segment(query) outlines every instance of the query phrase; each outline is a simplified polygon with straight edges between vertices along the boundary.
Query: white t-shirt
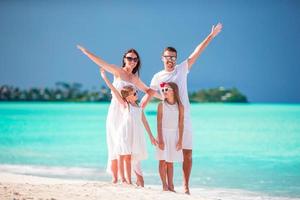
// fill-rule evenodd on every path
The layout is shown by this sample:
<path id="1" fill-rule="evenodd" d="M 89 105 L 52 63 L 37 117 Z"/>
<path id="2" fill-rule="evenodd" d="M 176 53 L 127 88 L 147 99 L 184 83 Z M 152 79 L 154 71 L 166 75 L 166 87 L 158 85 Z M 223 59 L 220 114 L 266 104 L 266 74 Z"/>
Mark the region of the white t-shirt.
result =
<path id="1" fill-rule="evenodd" d="M 173 82 L 177 84 L 179 90 L 179 94 L 181 101 L 184 106 L 185 115 L 184 116 L 184 132 L 183 134 L 185 139 L 185 135 L 191 137 L 188 140 L 191 140 L 192 130 L 190 114 L 190 106 L 187 87 L 187 76 L 189 72 L 187 59 L 181 63 L 180 64 L 175 66 L 174 70 L 172 72 L 168 72 L 164 70 L 163 70 L 159 72 L 154 75 L 151 81 L 150 87 L 155 90 L 161 92 L 160 84 L 164 82 Z M 192 147 L 191 141 L 187 141 L 187 139 L 186 140 L 186 149 L 191 149 Z M 183 140 L 183 148 L 184 146 L 185 140 L 184 142 Z"/>

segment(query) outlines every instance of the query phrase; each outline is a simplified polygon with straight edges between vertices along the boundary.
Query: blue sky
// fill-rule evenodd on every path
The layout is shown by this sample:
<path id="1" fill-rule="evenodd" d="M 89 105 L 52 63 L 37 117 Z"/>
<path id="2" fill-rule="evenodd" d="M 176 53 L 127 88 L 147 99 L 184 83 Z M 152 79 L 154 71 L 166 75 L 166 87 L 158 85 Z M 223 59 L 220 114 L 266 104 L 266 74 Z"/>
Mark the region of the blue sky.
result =
<path id="1" fill-rule="evenodd" d="M 223 86 L 228 87 L 236 87 L 244 93 L 253 102 L 300 102 L 300 33 L 300 1 L 294 0 L 251 1 L 233 0 L 224 1 L 218 0 L 188 1 L 87 1 L 56 0 L 50 1 L 26 0 L 1 0 L 0 5 L 0 84 L 8 84 L 23 88 L 36 87 L 53 87 L 56 81 L 77 82 L 82 83 L 86 88 L 99 87 L 104 84 L 99 75 L 97 67 L 76 49 L 76 44 L 81 44 L 110 63 L 120 65 L 122 56 L 125 50 L 133 47 L 139 51 L 142 59 L 141 79 L 148 85 L 154 73 L 164 68 L 160 59 L 163 48 L 167 46 L 174 46 L 178 50 L 179 62 L 187 58 L 194 49 L 209 33 L 212 25 L 218 22 L 223 23 L 223 30 L 208 47 L 195 64 L 190 72 L 188 86 L 190 91 L 206 88 Z"/>

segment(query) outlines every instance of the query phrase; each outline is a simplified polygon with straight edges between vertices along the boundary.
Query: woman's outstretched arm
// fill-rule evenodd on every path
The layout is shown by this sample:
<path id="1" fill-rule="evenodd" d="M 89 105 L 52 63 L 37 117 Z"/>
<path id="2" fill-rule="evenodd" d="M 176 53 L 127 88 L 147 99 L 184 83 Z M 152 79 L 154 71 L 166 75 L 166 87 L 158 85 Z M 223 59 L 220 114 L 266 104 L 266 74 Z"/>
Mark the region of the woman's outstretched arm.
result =
<path id="1" fill-rule="evenodd" d="M 100 68 L 100 72 L 101 76 L 107 85 L 111 90 L 112 91 L 119 102 L 121 104 L 125 107 L 127 106 L 127 104 L 122 97 L 119 92 L 112 84 L 107 77 L 105 73 L 105 70 L 102 68 Z"/>
<path id="2" fill-rule="evenodd" d="M 100 67 L 101 67 L 105 70 L 113 74 L 114 76 L 119 77 L 120 75 L 120 68 L 112 64 L 109 64 L 103 60 L 99 57 L 98 57 L 83 47 L 79 45 L 77 45 L 77 48 L 80 50 L 87 56 L 95 63 Z"/>
<path id="3" fill-rule="evenodd" d="M 211 31 L 211 33 L 198 45 L 190 56 L 189 55 L 188 62 L 188 66 L 189 70 L 190 70 L 192 66 L 200 55 L 212 40 L 215 37 L 221 32 L 222 28 L 222 24 L 220 23 L 218 23 L 215 27 L 213 24 Z"/>

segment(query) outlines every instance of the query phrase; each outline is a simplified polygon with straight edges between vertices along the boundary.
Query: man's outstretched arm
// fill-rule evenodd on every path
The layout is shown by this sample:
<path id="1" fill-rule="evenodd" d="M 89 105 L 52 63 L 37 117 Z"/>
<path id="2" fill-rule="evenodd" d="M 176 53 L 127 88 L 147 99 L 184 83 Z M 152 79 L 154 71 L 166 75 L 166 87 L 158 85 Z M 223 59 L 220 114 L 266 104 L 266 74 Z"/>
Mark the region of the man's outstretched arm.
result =
<path id="1" fill-rule="evenodd" d="M 222 24 L 220 23 L 219 23 L 215 26 L 214 24 L 212 27 L 211 33 L 198 45 L 190 56 L 189 55 L 188 62 L 188 66 L 189 70 L 190 70 L 192 66 L 200 55 L 212 40 L 215 37 L 221 32 L 222 28 Z"/>

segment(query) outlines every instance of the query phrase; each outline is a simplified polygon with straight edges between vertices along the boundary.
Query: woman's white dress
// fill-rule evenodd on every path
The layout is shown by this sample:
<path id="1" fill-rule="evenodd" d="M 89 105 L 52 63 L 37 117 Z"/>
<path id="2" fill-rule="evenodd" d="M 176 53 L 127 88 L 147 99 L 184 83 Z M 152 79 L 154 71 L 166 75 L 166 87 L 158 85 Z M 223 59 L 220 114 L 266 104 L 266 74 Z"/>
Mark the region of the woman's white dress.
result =
<path id="1" fill-rule="evenodd" d="M 122 122 L 124 118 L 124 113 L 126 113 L 123 105 L 119 103 L 119 102 L 113 93 L 112 92 L 112 97 L 110 105 L 108 109 L 108 112 L 106 122 L 106 136 L 108 152 L 108 160 L 107 171 L 111 173 L 110 165 L 111 167 L 111 161 L 117 159 L 118 157 L 116 146 L 116 145 L 118 141 L 118 130 L 120 129 L 121 123 L 119 122 Z M 123 87 L 129 85 L 133 86 L 134 88 L 134 85 L 130 83 L 114 77 L 113 86 L 120 92 Z"/>
<path id="2" fill-rule="evenodd" d="M 130 105 L 126 108 L 121 104 L 118 101 L 114 94 L 112 92 L 112 97 L 110 106 L 109 106 L 106 123 L 107 144 L 108 150 L 108 159 L 107 172 L 111 172 L 110 166 L 112 160 L 118 159 L 118 155 L 132 154 L 132 169 L 139 174 L 142 175 L 141 167 L 139 161 L 147 158 L 146 141 L 145 143 L 144 128 L 142 122 L 142 108 L 136 107 Z M 123 87 L 129 85 L 136 89 L 138 89 L 133 84 L 114 77 L 113 86 L 120 92 Z"/>
<path id="3" fill-rule="evenodd" d="M 182 150 L 177 151 L 176 149 L 176 145 L 178 141 L 179 137 L 179 128 L 178 124 L 179 116 L 178 105 L 176 104 L 172 105 L 168 103 L 165 101 L 163 101 L 162 106 L 162 135 L 164 143 L 164 150 L 162 150 L 157 147 L 156 150 L 156 158 L 159 160 L 164 160 L 167 162 L 182 162 L 183 160 L 183 155 Z"/>

